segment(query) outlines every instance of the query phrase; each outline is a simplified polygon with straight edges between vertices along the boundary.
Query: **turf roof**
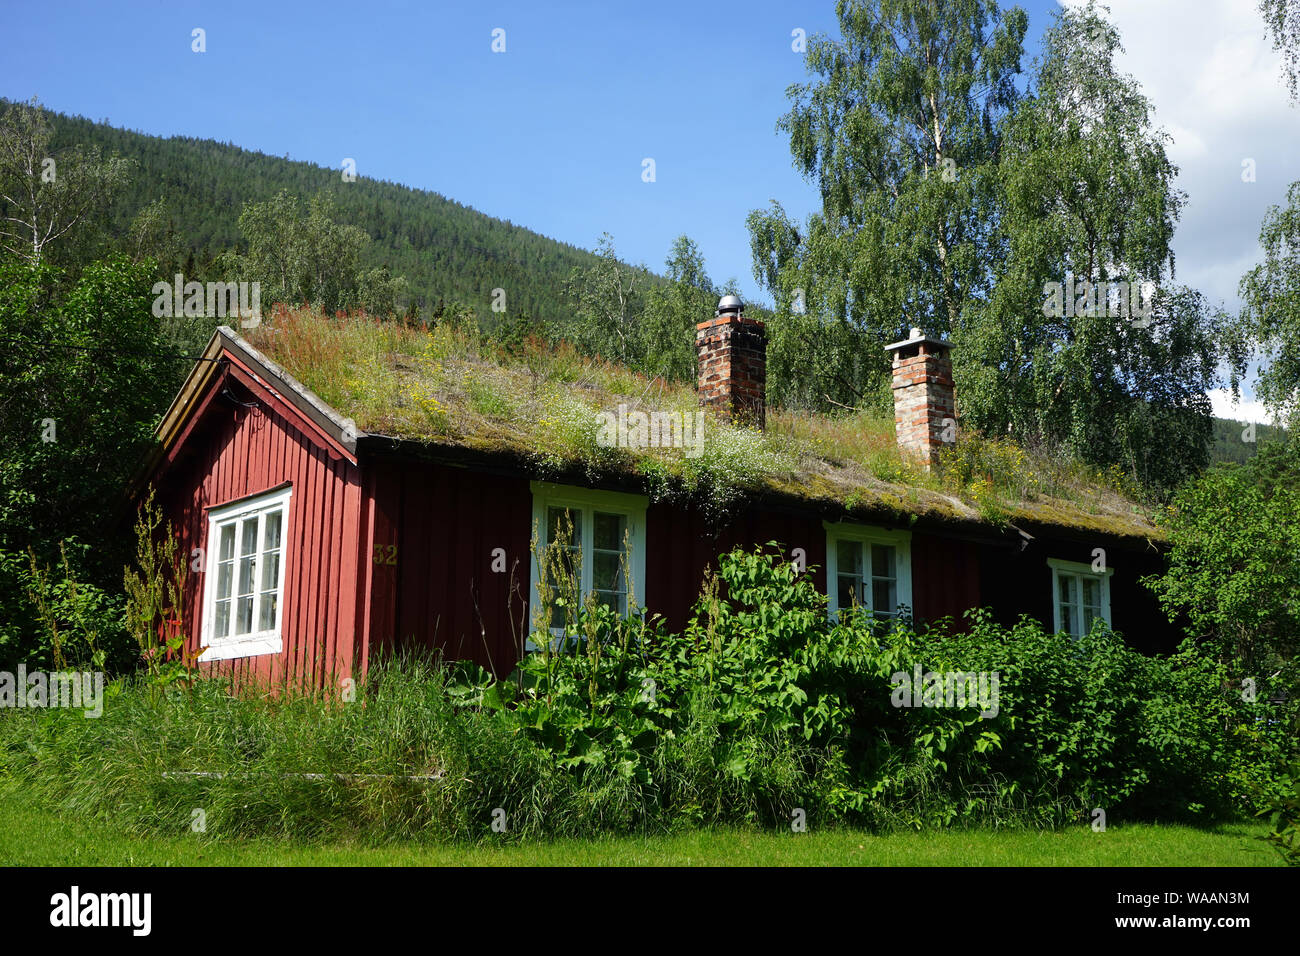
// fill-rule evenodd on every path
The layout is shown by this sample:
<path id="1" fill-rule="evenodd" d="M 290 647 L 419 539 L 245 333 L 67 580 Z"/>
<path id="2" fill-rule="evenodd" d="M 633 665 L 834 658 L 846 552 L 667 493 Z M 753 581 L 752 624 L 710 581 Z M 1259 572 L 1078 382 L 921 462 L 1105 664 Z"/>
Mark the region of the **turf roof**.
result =
<path id="1" fill-rule="evenodd" d="M 931 474 L 906 461 L 897 448 L 891 416 L 861 412 L 832 416 L 769 408 L 764 432 L 736 427 L 708 416 L 698 446 L 690 430 L 684 447 L 611 447 L 609 425 L 622 412 L 670 413 L 689 426 L 698 422 L 694 386 L 649 378 L 612 363 L 584 357 L 569 347 L 529 343 L 508 354 L 470 329 L 410 327 L 363 317 L 327 317 L 299 310 L 282 311 L 246 335 L 247 341 L 364 433 L 417 442 L 431 449 L 490 453 L 515 458 L 539 478 L 583 471 L 591 480 L 614 478 L 643 484 L 652 495 L 688 496 L 724 509 L 742 496 L 760 494 L 798 500 L 851 515 L 1001 527 L 1048 526 L 1159 542 L 1164 536 L 1119 477 L 1030 453 L 1010 443 L 961 433 L 957 447 Z"/>

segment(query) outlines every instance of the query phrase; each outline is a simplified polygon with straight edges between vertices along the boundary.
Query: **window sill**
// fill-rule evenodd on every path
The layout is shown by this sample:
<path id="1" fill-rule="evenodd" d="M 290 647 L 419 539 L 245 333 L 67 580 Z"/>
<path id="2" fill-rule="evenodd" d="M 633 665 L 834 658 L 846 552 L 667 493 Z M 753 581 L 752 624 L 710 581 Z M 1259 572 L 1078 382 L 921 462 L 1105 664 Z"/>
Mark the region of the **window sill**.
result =
<path id="1" fill-rule="evenodd" d="M 280 636 L 256 636 L 235 641 L 225 640 L 208 645 L 203 648 L 198 658 L 201 663 L 242 658 L 281 653 L 283 642 Z"/>

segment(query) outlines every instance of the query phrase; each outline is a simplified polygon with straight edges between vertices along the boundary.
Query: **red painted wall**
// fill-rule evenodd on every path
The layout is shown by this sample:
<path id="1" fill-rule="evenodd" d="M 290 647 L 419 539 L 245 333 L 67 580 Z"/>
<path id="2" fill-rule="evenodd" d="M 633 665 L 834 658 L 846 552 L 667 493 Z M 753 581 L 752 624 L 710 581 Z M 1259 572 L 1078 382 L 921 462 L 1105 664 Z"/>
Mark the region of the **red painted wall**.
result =
<path id="1" fill-rule="evenodd" d="M 403 647 L 438 649 L 447 659 L 469 659 L 503 676 L 513 669 L 528 628 L 524 604 L 529 593 L 531 519 L 531 493 L 526 478 L 491 475 L 434 463 L 376 457 L 365 461 L 365 505 L 362 516 L 365 551 L 363 599 L 366 603 L 363 642 L 372 649 Z M 504 571 L 493 571 L 494 550 L 504 550 Z"/>
<path id="2" fill-rule="evenodd" d="M 981 554 L 979 545 L 973 542 L 914 532 L 911 541 L 913 615 L 916 622 L 933 622 L 944 617 L 952 617 L 959 630 L 965 625 L 964 612 L 981 604 Z"/>
<path id="3" fill-rule="evenodd" d="M 206 673 L 231 677 L 238 683 L 299 682 L 314 686 L 337 686 L 360 659 L 357 632 L 360 477 L 357 465 L 312 435 L 298 415 L 237 365 L 210 386 L 194 416 L 195 430 L 176 446 L 154 480 L 166 515 L 178 530 L 186 556 L 196 547 L 208 548 L 206 509 L 265 492 L 289 482 L 293 489 L 284 548 L 285 574 L 281 613 L 282 653 L 201 664 Z M 183 616 L 187 651 L 197 652 L 202 643 L 202 598 L 206 573 L 189 571 Z M 222 395 L 223 388 L 254 407 L 239 406 Z"/>
<path id="4" fill-rule="evenodd" d="M 513 668 L 529 623 L 524 604 L 530 599 L 532 497 L 528 480 L 394 457 L 364 460 L 363 539 L 361 644 L 372 649 L 401 647 L 436 648 L 448 659 L 467 658 L 503 676 Z M 825 593 L 826 531 L 819 516 L 770 511 L 742 510 L 721 528 L 712 526 L 700 510 L 659 502 L 647 508 L 645 594 L 637 596 L 673 630 L 684 628 L 703 584 L 705 568 L 716 567 L 720 553 L 780 541 L 786 554 L 803 547 L 815 586 Z M 976 545 L 917 533 L 912 538 L 914 612 L 918 619 L 931 620 L 976 606 L 980 600 L 980 556 Z M 491 571 L 493 549 L 505 550 L 507 572 Z"/>

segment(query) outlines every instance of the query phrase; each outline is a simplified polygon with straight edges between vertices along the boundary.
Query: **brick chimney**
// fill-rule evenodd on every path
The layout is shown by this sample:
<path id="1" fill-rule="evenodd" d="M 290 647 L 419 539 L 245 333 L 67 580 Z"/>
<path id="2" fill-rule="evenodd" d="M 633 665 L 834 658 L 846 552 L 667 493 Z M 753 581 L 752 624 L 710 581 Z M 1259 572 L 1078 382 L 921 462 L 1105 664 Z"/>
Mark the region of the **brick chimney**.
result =
<path id="1" fill-rule="evenodd" d="M 927 470 L 937 461 L 939 450 L 955 441 L 956 419 L 954 385 L 950 355 L 951 343 L 924 336 L 920 329 L 912 328 L 910 338 L 886 346 L 886 350 L 893 353 L 892 376 L 897 441 L 903 453 L 919 460 Z"/>
<path id="2" fill-rule="evenodd" d="M 765 427 L 766 335 L 763 322 L 743 317 L 743 305 L 737 296 L 727 295 L 720 299 L 715 317 L 697 324 L 698 386 L 700 407 L 715 409 L 737 424 Z"/>

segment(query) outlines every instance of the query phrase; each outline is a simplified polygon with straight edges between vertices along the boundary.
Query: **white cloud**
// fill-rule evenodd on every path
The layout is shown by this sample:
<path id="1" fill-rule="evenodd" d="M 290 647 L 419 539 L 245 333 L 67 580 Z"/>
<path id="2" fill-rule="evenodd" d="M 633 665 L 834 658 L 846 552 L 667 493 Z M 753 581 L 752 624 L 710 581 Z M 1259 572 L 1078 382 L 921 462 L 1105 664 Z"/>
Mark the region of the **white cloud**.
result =
<path id="1" fill-rule="evenodd" d="M 1234 404 L 1227 389 L 1212 389 L 1207 394 L 1211 402 L 1214 416 L 1236 421 L 1269 424 L 1275 424 L 1275 416 L 1258 401 L 1243 399 Z"/>
<path id="2" fill-rule="evenodd" d="M 1196 287 L 1234 310 L 1238 307 L 1237 285 L 1243 271 L 1259 259 L 1258 236 L 1268 206 L 1284 202 L 1287 185 L 1300 178 L 1300 109 L 1289 102 L 1282 76 L 1280 55 L 1273 49 L 1255 0 L 1105 0 L 1125 50 L 1117 60 L 1120 69 L 1134 77 L 1154 107 L 1154 122 L 1173 136 L 1168 155 L 1181 168 L 1177 186 L 1189 194 L 1174 242 L 1178 281 Z M 1255 183 L 1242 182 L 1242 160 L 1255 160 Z"/>

